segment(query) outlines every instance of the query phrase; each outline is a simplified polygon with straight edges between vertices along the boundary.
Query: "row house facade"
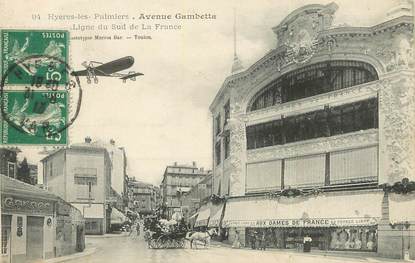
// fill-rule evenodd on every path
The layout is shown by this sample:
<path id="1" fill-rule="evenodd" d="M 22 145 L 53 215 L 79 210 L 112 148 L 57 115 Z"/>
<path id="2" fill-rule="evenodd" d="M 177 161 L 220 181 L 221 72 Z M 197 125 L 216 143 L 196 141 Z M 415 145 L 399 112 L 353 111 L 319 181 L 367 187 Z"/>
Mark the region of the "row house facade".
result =
<path id="1" fill-rule="evenodd" d="M 128 209 L 139 214 L 143 216 L 153 214 L 156 210 L 159 205 L 160 197 L 159 189 L 157 186 L 137 180 L 134 178 L 128 178 Z"/>
<path id="2" fill-rule="evenodd" d="M 186 218 L 193 216 L 199 209 L 206 200 L 207 202 L 212 193 L 212 174 L 211 172 L 201 180 L 195 185 L 186 193 L 183 195 L 183 199 L 182 203 L 185 210 L 183 216 Z"/>
<path id="3" fill-rule="evenodd" d="M 291 13 L 272 29 L 277 37 L 277 46 L 247 69 L 236 71 L 225 80 L 210 107 L 213 123 L 213 193 L 228 197 L 221 227 L 229 231 L 230 243 L 238 230 L 242 243 L 248 247 L 256 234 L 266 234 L 267 246 L 288 249 L 297 247 L 305 236 L 311 236 L 314 249 L 357 251 L 372 253 L 387 257 L 400 258 L 415 257 L 414 237 L 414 193 L 401 194 L 392 185 L 406 184 L 415 179 L 414 169 L 415 99 L 413 65 L 413 24 L 412 3 L 401 0 L 399 5 L 386 16 L 386 21 L 370 27 L 333 26 L 333 20 L 338 6 L 334 3 L 326 5 L 313 4 L 302 7 Z"/>
<path id="4" fill-rule="evenodd" d="M 186 165 L 175 163 L 166 167 L 160 187 L 160 191 L 162 196 L 162 205 L 165 209 L 166 216 L 169 218 L 176 212 L 182 212 L 183 201 L 183 197 L 185 193 L 189 192 L 192 186 L 196 185 L 199 181 L 203 179 L 207 176 L 208 172 L 202 168 L 198 168 L 195 162 L 192 163 L 192 165 Z"/>
<path id="5" fill-rule="evenodd" d="M 67 148 L 60 149 L 49 155 L 41 160 L 43 164 L 43 179 L 44 187 L 50 192 L 60 197 L 81 211 L 85 221 L 85 230 L 86 234 L 103 234 L 110 231 L 111 205 L 116 203 L 116 195 L 111 188 L 111 160 L 108 152 L 104 147 L 91 143 L 91 139 L 88 136 L 83 143 L 74 144 Z"/>
<path id="6" fill-rule="evenodd" d="M 2 174 L 12 178 L 17 178 L 17 154 L 21 151 L 17 148 L 0 148 L 0 174 Z"/>

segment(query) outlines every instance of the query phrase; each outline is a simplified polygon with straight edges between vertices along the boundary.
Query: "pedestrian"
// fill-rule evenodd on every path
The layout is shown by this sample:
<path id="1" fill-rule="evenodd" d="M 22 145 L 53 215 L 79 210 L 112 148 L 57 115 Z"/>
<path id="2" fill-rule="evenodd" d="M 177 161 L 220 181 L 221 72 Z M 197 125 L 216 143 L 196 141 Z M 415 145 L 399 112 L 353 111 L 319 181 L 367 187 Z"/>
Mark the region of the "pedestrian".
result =
<path id="1" fill-rule="evenodd" d="M 310 252 L 311 249 L 312 239 L 309 235 L 305 235 L 303 239 L 303 252 Z"/>
<path id="2" fill-rule="evenodd" d="M 129 236 L 128 234 L 129 237 L 133 234 L 134 230 L 134 223 L 130 223 L 129 226 L 129 230 L 128 228 L 129 232 Z"/>
<path id="3" fill-rule="evenodd" d="M 266 249 L 266 233 L 267 232 L 263 231 L 261 236 L 260 239 L 260 249 L 265 251 Z"/>
<path id="4" fill-rule="evenodd" d="M 251 234 L 251 248 L 255 250 L 256 248 L 256 240 L 257 242 L 256 238 L 257 240 L 256 235 L 256 231 L 252 231 Z"/>
<path id="5" fill-rule="evenodd" d="M 234 241 L 232 245 L 232 248 L 236 248 L 239 249 L 240 247 L 239 235 L 239 231 L 236 230 L 235 233 L 235 237 Z"/>
<path id="6" fill-rule="evenodd" d="M 140 222 L 137 222 L 136 228 L 137 236 L 137 237 L 140 236 Z"/>

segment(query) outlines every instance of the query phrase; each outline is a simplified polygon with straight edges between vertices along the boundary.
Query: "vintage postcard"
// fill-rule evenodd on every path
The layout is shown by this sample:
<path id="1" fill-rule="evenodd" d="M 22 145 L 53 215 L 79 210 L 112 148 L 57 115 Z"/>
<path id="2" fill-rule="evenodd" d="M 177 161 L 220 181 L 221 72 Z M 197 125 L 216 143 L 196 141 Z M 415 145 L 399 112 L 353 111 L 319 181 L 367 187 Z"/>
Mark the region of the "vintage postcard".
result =
<path id="1" fill-rule="evenodd" d="M 141 1 L 131 0 L 51 1 L 0 0 L 0 161 L 1 263 L 50 262 L 161 262 L 411 262 L 415 260 L 415 153 L 414 0 L 279 0 Z"/>

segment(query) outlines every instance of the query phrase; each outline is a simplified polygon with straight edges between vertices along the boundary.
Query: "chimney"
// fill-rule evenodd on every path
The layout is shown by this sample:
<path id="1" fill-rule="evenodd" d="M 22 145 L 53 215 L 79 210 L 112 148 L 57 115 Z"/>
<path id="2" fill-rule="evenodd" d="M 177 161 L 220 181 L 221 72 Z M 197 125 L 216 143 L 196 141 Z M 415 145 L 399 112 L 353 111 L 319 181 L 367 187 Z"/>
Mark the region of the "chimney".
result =
<path id="1" fill-rule="evenodd" d="M 85 143 L 91 143 L 92 140 L 91 137 L 87 136 L 86 138 L 85 136 Z"/>
<path id="2" fill-rule="evenodd" d="M 114 139 L 110 139 L 110 143 L 111 145 L 115 145 L 115 140 Z"/>
<path id="3" fill-rule="evenodd" d="M 193 167 L 196 167 L 196 162 L 194 160 L 192 163 Z"/>

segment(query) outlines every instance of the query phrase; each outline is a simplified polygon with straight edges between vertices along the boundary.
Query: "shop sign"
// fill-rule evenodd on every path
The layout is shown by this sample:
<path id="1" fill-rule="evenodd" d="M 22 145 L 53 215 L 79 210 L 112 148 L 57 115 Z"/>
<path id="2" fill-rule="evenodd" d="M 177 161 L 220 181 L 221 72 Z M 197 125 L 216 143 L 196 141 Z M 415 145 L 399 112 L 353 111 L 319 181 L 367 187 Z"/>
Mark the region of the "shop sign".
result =
<path id="1" fill-rule="evenodd" d="M 53 206 L 51 202 L 38 200 L 28 199 L 21 197 L 7 196 L 3 196 L 1 197 L 2 201 L 2 208 L 4 211 L 19 212 L 25 212 L 31 214 L 36 213 L 49 214 L 53 214 Z"/>
<path id="2" fill-rule="evenodd" d="M 58 202 L 57 209 L 57 215 L 68 216 L 70 215 L 71 210 L 71 206 L 69 204 L 62 202 L 64 201 L 59 201 L 61 202 Z"/>
<path id="3" fill-rule="evenodd" d="M 355 226 L 365 226 L 376 225 L 378 221 L 376 218 L 338 218 L 334 219 L 288 219 L 260 220 L 247 220 L 243 221 L 233 220 L 227 220 L 222 223 L 226 227 L 258 227 L 262 228 L 271 227 L 332 227 Z"/>

